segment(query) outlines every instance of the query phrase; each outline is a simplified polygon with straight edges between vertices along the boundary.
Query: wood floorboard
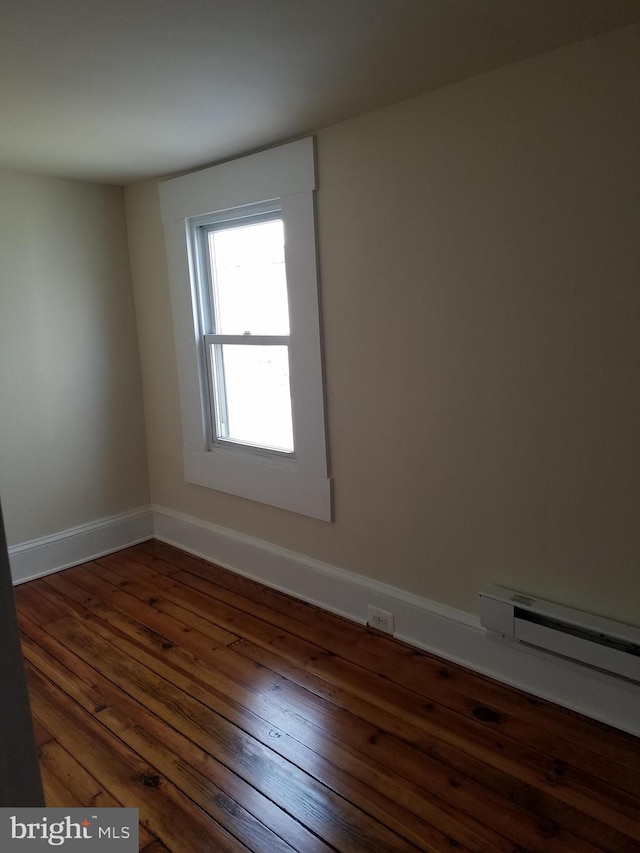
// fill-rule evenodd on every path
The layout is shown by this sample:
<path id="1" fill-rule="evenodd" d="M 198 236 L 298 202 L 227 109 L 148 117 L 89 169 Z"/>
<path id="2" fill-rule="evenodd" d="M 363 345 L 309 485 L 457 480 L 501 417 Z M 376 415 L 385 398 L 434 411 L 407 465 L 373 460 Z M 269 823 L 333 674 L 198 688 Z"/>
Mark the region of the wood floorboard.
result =
<path id="1" fill-rule="evenodd" d="M 239 802 L 243 793 L 267 824 L 271 821 L 278 823 L 282 834 L 292 833 L 293 837 L 310 850 L 326 851 L 326 846 L 318 844 L 314 847 L 313 840 L 298 823 L 274 808 L 270 800 L 260 797 L 253 787 L 244 784 L 234 774 L 169 725 L 165 724 L 144 706 L 134 700 L 115 684 L 77 658 L 63 646 L 31 624 L 24 624 L 24 631 L 29 633 L 24 655 L 61 687 L 69 691 L 72 697 L 87 710 L 93 710 L 101 723 L 146 759 L 155 763 L 156 768 L 187 790 L 187 785 L 177 777 L 188 777 L 192 787 L 203 787 L 202 776 L 214 783 L 206 789 L 206 798 L 215 798 L 227 806 L 240 817 L 239 812 L 232 804 L 228 794 Z M 64 672 L 65 667 L 72 667 L 76 677 L 71 686 Z M 40 646 L 30 641 L 31 637 L 40 642 Z M 275 840 L 273 847 L 268 849 L 277 849 Z"/>
<path id="2" fill-rule="evenodd" d="M 586 774 L 578 773 L 560 758 L 537 751 L 528 744 L 514 740 L 475 719 L 465 720 L 442 704 L 432 701 L 425 703 L 420 695 L 344 659 L 333 652 L 299 638 L 300 629 L 293 619 L 289 621 L 293 633 L 283 633 L 281 624 L 276 627 L 266 621 L 263 606 L 253 604 L 250 612 L 240 610 L 218 597 L 210 598 L 213 584 L 180 572 L 171 579 L 178 582 L 171 584 L 167 580 L 161 594 L 184 600 L 188 596 L 183 587 L 187 585 L 192 589 L 191 604 L 201 612 L 212 611 L 219 622 L 226 625 L 235 625 L 242 634 L 261 646 L 273 649 L 290 660 L 303 660 L 305 669 L 338 684 L 348 685 L 349 691 L 383 709 L 393 709 L 393 713 L 422 728 L 455 745 L 464 739 L 466 750 L 473 748 L 475 756 L 486 761 L 499 750 L 502 765 L 513 774 L 520 774 L 521 782 L 545 789 L 553 788 L 555 797 L 581 810 L 593 809 L 593 803 L 597 802 L 596 818 L 623 823 L 633 838 L 640 843 L 640 828 L 637 821 L 637 799 L 619 791 L 614 800 L 600 797 L 601 781 Z M 622 813 L 612 817 L 611 811 Z"/>
<path id="3" fill-rule="evenodd" d="M 289 632 L 310 640 L 403 686 L 410 687 L 428 698 L 434 698 L 452 708 L 508 733 L 510 721 L 516 729 L 516 736 L 530 743 L 533 735 L 543 747 L 549 733 L 561 732 L 562 744 L 552 740 L 554 754 L 566 743 L 566 752 L 576 761 L 574 747 L 579 746 L 619 764 L 597 765 L 607 778 L 618 774 L 620 765 L 633 769 L 635 785 L 640 781 L 640 742 L 631 749 L 627 739 L 609 731 L 610 737 L 595 741 L 593 737 L 593 724 L 589 721 L 585 727 L 581 718 L 575 714 L 572 729 L 567 732 L 566 713 L 531 697 L 473 674 L 461 667 L 443 663 L 434 657 L 378 634 L 364 634 L 356 625 L 224 570 L 158 542 L 138 545 L 136 559 L 149 567 L 162 562 L 147 553 L 152 549 L 169 557 L 174 553 L 177 564 L 188 572 L 209 582 L 214 581 L 217 588 L 213 595 L 232 604 L 244 601 L 267 606 L 279 614 L 297 619 L 297 626 L 280 622 Z M 513 707 L 519 708 L 518 716 L 513 716 Z M 240 593 L 230 599 L 228 592 Z M 309 611 L 313 612 L 315 618 L 310 622 Z M 539 727 L 542 719 L 545 723 L 544 728 Z M 536 724 L 525 728 L 527 722 Z"/>
<path id="4" fill-rule="evenodd" d="M 237 853 L 404 853 L 452 851 L 471 853 L 639 852 L 640 848 L 640 743 L 637 739 L 487 679 L 158 542 L 151 541 L 17 587 L 15 593 L 46 797 L 49 805 L 137 806 L 140 813 L 140 849 L 152 853 Z"/>
<path id="5" fill-rule="evenodd" d="M 41 767 L 45 768 L 51 776 L 55 777 L 56 782 L 64 786 L 65 795 L 58 798 L 62 807 L 68 806 L 73 802 L 82 807 L 113 808 L 122 807 L 122 803 L 118 801 L 106 791 L 94 777 L 68 752 L 54 740 L 44 745 L 40 750 Z M 146 847 L 156 839 L 141 825 L 139 829 L 139 837 L 140 847 Z M 49 787 L 45 782 L 45 789 Z"/>
<path id="6" fill-rule="evenodd" d="M 385 750 L 387 743 L 405 742 L 413 757 L 408 772 L 417 774 L 427 781 L 434 777 L 428 770 L 421 771 L 425 758 L 430 758 L 445 766 L 452 775 L 454 791 L 464 778 L 475 780 L 485 792 L 493 791 L 510 803 L 522 805 L 537 825 L 537 831 L 531 835 L 526 849 L 550 849 L 554 835 L 563 827 L 588 840 L 596 843 L 597 849 L 637 850 L 637 843 L 619 835 L 614 828 L 605 825 L 585 813 L 570 807 L 556 799 L 553 793 L 539 790 L 504 771 L 500 766 L 500 752 L 496 752 L 495 763 L 482 761 L 462 747 L 457 747 L 438 737 L 437 732 L 433 736 L 387 712 L 375 707 L 344 690 L 318 678 L 259 648 L 243 643 L 238 651 L 256 661 L 271 666 L 297 684 L 316 694 L 320 700 L 326 700 L 348 710 L 371 725 L 373 732 L 368 741 L 377 750 Z M 395 751 L 395 758 L 399 758 L 399 751 Z"/>

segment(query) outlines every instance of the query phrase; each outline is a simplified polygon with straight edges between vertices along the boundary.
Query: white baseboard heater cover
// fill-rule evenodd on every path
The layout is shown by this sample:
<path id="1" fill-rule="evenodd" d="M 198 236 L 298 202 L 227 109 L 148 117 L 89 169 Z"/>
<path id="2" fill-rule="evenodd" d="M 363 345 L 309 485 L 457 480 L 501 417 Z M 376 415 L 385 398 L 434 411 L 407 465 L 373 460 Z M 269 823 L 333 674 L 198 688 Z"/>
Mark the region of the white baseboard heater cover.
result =
<path id="1" fill-rule="evenodd" d="M 488 632 L 517 640 L 635 681 L 640 682 L 640 628 L 593 615 L 567 607 L 531 597 L 500 586 L 490 586 L 479 593 L 480 622 Z"/>

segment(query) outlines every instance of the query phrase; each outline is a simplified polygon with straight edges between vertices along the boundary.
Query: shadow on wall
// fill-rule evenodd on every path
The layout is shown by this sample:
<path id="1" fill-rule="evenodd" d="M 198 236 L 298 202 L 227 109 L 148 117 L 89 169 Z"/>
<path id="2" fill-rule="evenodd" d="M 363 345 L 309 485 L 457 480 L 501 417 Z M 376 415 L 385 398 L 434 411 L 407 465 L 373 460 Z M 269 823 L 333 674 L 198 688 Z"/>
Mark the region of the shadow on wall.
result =
<path id="1" fill-rule="evenodd" d="M 0 807 L 41 807 L 45 805 L 34 737 L 15 608 L 6 539 L 0 506 L 0 676 L 2 687 L 0 691 Z"/>

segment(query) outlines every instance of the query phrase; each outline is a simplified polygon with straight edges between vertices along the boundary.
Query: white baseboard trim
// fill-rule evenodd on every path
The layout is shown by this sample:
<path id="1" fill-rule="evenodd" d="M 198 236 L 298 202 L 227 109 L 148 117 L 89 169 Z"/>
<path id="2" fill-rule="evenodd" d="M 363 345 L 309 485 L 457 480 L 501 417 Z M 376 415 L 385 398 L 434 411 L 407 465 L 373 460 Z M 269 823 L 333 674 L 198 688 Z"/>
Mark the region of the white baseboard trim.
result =
<path id="1" fill-rule="evenodd" d="M 150 507 L 144 507 L 105 518 L 51 535 L 8 547 L 13 584 L 18 584 L 73 566 L 153 537 L 153 518 Z"/>
<path id="2" fill-rule="evenodd" d="M 633 734 L 640 736 L 640 686 L 518 643 L 492 639 L 482 629 L 477 617 L 266 542 L 160 506 L 152 506 L 154 537 L 231 570 L 362 624 L 366 622 L 367 605 L 371 604 L 394 613 L 397 638 L 475 671 Z"/>

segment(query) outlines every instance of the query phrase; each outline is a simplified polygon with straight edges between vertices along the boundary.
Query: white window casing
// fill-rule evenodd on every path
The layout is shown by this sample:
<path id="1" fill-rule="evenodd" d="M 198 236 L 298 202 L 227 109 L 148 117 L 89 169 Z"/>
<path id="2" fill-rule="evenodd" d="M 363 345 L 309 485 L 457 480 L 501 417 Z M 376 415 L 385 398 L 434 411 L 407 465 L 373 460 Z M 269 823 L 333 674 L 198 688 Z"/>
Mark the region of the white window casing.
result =
<path id="1" fill-rule="evenodd" d="M 314 193 L 315 187 L 314 139 L 308 138 L 160 183 L 160 197 L 165 233 L 182 414 L 184 472 L 186 481 L 327 521 L 331 521 L 331 486 L 327 466 L 318 294 Z M 205 341 L 200 316 L 197 271 L 190 242 L 191 222 L 200 217 L 276 200 L 281 209 L 285 233 L 285 255 L 290 324 L 289 349 L 294 455 L 270 454 L 249 446 L 217 446 L 210 443 L 209 391 L 204 358 Z"/>

